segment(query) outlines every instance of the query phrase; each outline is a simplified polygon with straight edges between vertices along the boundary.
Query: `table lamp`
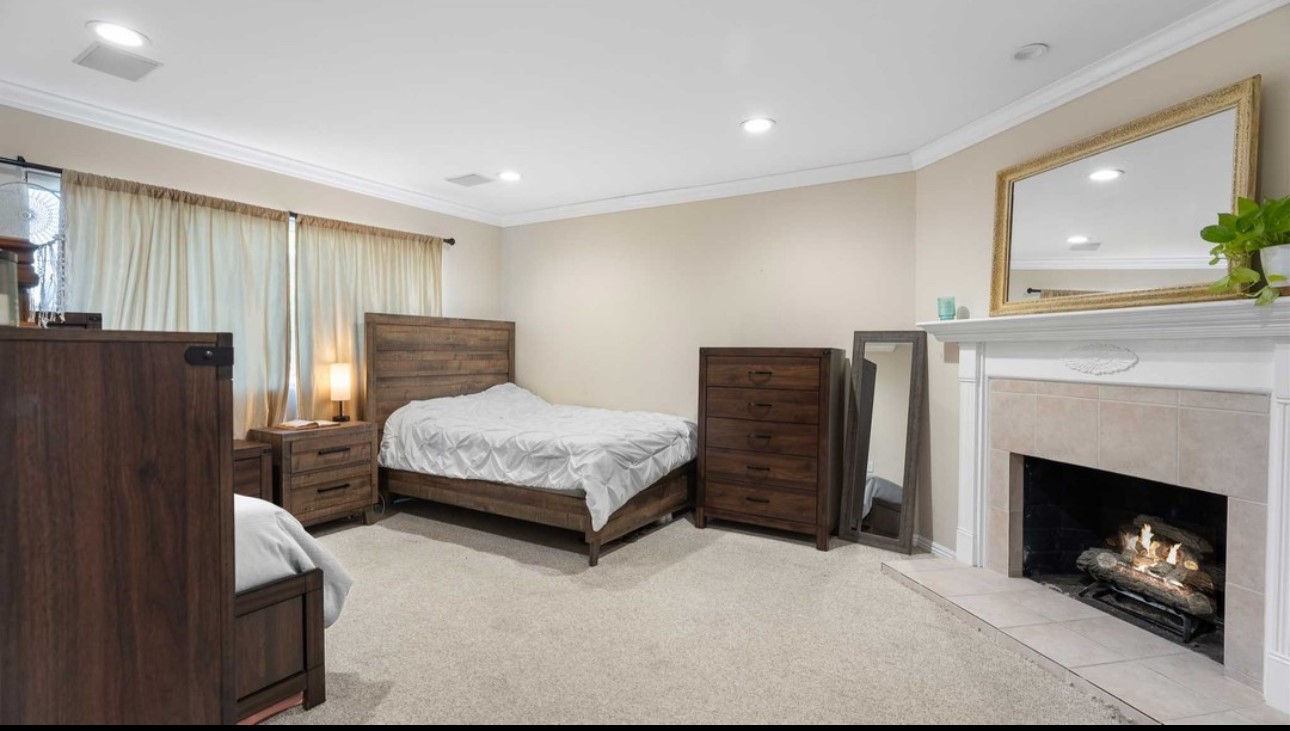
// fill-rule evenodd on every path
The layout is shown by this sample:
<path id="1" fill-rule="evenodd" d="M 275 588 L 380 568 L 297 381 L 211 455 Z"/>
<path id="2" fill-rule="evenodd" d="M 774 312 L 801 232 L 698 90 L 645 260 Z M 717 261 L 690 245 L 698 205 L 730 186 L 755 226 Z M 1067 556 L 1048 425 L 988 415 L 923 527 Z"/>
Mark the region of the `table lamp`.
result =
<path id="1" fill-rule="evenodd" d="M 344 402 L 352 399 L 351 363 L 333 363 L 330 367 L 330 380 L 331 400 L 337 402 L 338 408 L 337 414 L 333 417 L 333 421 L 340 422 L 350 421 L 350 417 L 344 413 Z"/>

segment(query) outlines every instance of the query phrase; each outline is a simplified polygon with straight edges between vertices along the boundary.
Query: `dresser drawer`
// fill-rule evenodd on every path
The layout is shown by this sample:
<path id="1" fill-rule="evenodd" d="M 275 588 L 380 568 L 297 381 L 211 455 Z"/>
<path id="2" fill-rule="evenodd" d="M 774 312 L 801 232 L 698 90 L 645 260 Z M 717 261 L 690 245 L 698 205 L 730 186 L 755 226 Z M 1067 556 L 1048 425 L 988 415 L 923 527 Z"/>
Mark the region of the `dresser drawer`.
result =
<path id="1" fill-rule="evenodd" d="M 803 424 L 817 424 L 819 419 L 819 397 L 817 392 L 800 390 L 765 389 L 709 387 L 705 395 L 705 417 L 731 418 Z"/>
<path id="2" fill-rule="evenodd" d="M 784 454 L 811 457 L 816 456 L 818 451 L 818 427 L 814 425 L 789 424 L 720 418 L 707 418 L 705 425 L 705 445 L 717 448 L 775 454 Z"/>
<path id="3" fill-rule="evenodd" d="M 374 502 L 370 467 L 363 466 L 347 470 L 329 471 L 314 478 L 299 479 L 292 484 L 290 500 L 290 511 L 298 516 L 307 516 L 311 513 L 349 506 L 360 508 L 368 507 Z"/>
<path id="4" fill-rule="evenodd" d="M 801 489 L 816 490 L 817 464 L 815 459 L 800 457 L 708 448 L 705 452 L 706 472 L 710 475 L 721 475 L 743 480 L 782 483 L 797 486 Z"/>
<path id="5" fill-rule="evenodd" d="M 711 356 L 707 360 L 707 385 L 721 387 L 746 387 L 764 389 L 818 390 L 820 385 L 820 360 L 812 358 Z"/>
<path id="6" fill-rule="evenodd" d="M 372 458 L 372 436 L 369 431 L 357 432 L 351 430 L 336 434 L 303 440 L 291 446 L 290 472 L 299 473 L 320 469 L 338 467 L 351 464 L 368 464 Z"/>
<path id="7" fill-rule="evenodd" d="M 704 497 L 704 505 L 713 509 L 756 515 L 802 523 L 814 523 L 816 519 L 816 494 L 781 490 L 754 485 L 708 480 Z"/>

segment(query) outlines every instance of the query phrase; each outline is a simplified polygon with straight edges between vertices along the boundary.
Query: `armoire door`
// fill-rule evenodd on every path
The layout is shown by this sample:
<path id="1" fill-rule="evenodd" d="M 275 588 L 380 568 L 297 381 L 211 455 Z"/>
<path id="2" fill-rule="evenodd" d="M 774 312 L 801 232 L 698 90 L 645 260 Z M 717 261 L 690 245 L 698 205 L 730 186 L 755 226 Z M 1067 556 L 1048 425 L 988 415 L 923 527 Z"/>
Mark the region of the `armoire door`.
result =
<path id="1" fill-rule="evenodd" d="M 232 671 L 233 573 L 231 335 L 0 328 L 0 723 L 226 723 L 234 720 Z"/>

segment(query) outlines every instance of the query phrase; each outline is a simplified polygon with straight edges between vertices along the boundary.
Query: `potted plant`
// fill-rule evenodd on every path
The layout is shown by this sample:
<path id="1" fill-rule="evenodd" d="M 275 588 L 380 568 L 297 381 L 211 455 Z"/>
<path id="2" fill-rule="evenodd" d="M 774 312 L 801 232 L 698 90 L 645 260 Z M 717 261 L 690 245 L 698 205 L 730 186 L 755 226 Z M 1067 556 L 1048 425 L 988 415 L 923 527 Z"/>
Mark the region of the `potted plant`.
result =
<path id="1" fill-rule="evenodd" d="M 1290 196 L 1280 199 L 1267 199 L 1261 204 L 1249 199 L 1239 198 L 1236 213 L 1219 213 L 1218 224 L 1205 227 L 1201 232 L 1201 238 L 1212 244 L 1210 265 L 1215 265 L 1224 260 L 1230 264 L 1228 274 L 1210 286 L 1213 292 L 1231 292 L 1255 298 L 1257 304 L 1269 304 L 1279 296 L 1279 290 L 1290 278 Z M 1262 274 L 1253 267 L 1253 257 L 1258 252 L 1261 261 Z"/>

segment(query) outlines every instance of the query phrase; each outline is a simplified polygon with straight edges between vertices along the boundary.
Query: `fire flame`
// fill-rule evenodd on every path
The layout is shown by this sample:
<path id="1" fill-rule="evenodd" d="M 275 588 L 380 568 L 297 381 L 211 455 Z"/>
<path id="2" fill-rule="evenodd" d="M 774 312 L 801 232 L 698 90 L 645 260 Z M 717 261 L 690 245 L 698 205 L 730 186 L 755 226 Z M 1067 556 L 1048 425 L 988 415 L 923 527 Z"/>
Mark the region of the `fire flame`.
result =
<path id="1" fill-rule="evenodd" d="M 1124 534 L 1124 546 L 1127 552 L 1133 554 L 1132 565 L 1134 569 L 1146 573 L 1153 567 L 1158 566 L 1162 561 L 1156 550 L 1159 548 L 1163 549 L 1163 544 L 1155 540 L 1152 526 L 1148 523 L 1144 523 L 1137 534 Z M 1174 543 L 1168 550 L 1163 562 L 1170 566 L 1178 566 L 1180 558 L 1179 553 L 1183 546 L 1181 543 Z M 1186 560 L 1183 565 L 1190 570 L 1196 570 L 1197 566 L 1194 561 Z M 1176 579 L 1171 582 L 1177 583 Z"/>

